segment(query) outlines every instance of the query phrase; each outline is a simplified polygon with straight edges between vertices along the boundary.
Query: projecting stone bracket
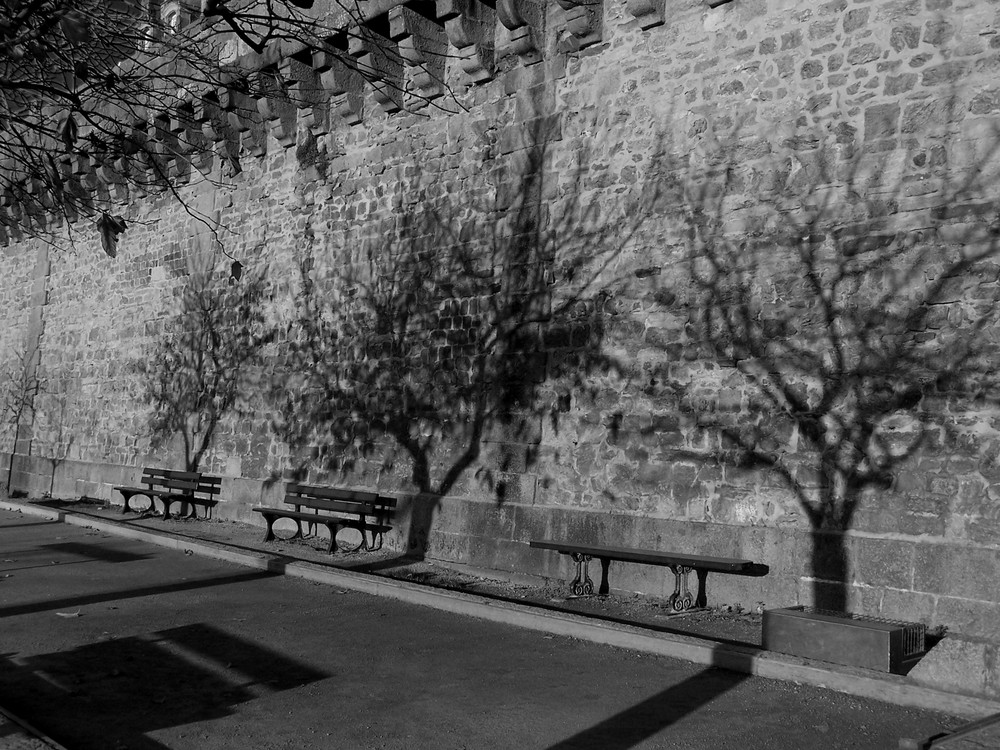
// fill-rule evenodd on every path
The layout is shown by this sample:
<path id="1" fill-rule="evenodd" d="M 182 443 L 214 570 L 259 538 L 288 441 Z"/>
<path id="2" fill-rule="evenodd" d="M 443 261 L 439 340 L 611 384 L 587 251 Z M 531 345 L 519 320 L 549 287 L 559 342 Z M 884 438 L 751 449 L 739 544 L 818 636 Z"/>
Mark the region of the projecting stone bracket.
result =
<path id="1" fill-rule="evenodd" d="M 557 0 L 558 5 L 564 10 L 565 26 L 570 36 L 564 40 L 563 45 L 566 51 L 573 51 L 580 50 L 600 42 L 603 37 L 603 0 Z"/>
<path id="2" fill-rule="evenodd" d="M 497 52 L 499 56 L 514 54 L 518 56 L 522 64 L 526 66 L 536 64 L 542 60 L 541 50 L 544 37 L 544 8 L 532 0 L 497 0 L 496 13 L 504 32 L 501 32 Z"/>
<path id="3" fill-rule="evenodd" d="M 404 85 L 402 60 L 395 45 L 389 38 L 373 28 L 365 25 L 355 28 L 349 40 L 349 52 L 357 61 L 358 70 L 364 79 L 373 90 L 375 100 L 388 115 L 402 110 Z M 376 20 L 388 20 L 383 17 Z"/>
<path id="4" fill-rule="evenodd" d="M 213 144 L 213 152 L 223 163 L 227 164 L 236 172 L 241 172 L 241 166 L 239 160 L 239 133 L 234 127 L 228 112 L 223 108 L 216 92 L 207 92 L 194 102 L 194 120 L 200 124 L 203 134 L 207 141 Z"/>
<path id="5" fill-rule="evenodd" d="M 169 128 L 174 140 L 174 157 L 170 166 L 170 174 L 173 179 L 182 182 L 189 181 L 192 168 L 203 168 L 208 166 L 208 158 L 211 153 L 211 147 L 206 138 L 199 122 L 195 119 L 193 102 L 189 101 L 181 104 L 170 113 Z"/>
<path id="6" fill-rule="evenodd" d="M 428 101 L 442 96 L 444 92 L 445 62 L 448 50 L 448 40 L 444 30 L 440 25 L 405 6 L 397 6 L 389 11 L 390 37 L 397 43 L 400 54 L 408 67 L 406 89 L 414 98 L 413 105 L 419 107 Z"/>
<path id="7" fill-rule="evenodd" d="M 629 13 L 635 17 L 641 29 L 648 29 L 656 26 L 661 25 L 665 22 L 665 0 L 627 0 L 626 6 Z"/>
<path id="8" fill-rule="evenodd" d="M 358 124 L 362 121 L 363 109 L 363 78 L 358 71 L 354 60 L 341 51 L 325 50 L 315 50 L 313 54 L 313 67 L 319 74 L 320 82 L 323 88 L 330 93 L 330 101 L 334 112 L 350 125 Z"/>
<path id="9" fill-rule="evenodd" d="M 256 99 L 248 93 L 250 83 L 237 81 L 230 85 L 219 89 L 218 94 L 219 103 L 228 115 L 231 125 L 239 135 L 242 149 L 253 156 L 260 156 L 266 153 L 266 133 L 262 116 L 258 109 Z"/>
<path id="10" fill-rule="evenodd" d="M 295 144 L 297 131 L 297 110 L 290 87 L 278 66 L 272 66 L 259 72 L 258 77 L 263 95 L 256 102 L 258 112 L 267 124 L 267 128 L 282 147 L 287 148 Z"/>
<path id="11" fill-rule="evenodd" d="M 436 0 L 436 12 L 438 20 L 444 22 L 445 31 L 459 61 L 459 66 L 465 75 L 474 83 L 486 82 L 493 78 L 494 62 L 494 45 L 493 41 L 496 19 L 495 11 L 477 0 Z"/>

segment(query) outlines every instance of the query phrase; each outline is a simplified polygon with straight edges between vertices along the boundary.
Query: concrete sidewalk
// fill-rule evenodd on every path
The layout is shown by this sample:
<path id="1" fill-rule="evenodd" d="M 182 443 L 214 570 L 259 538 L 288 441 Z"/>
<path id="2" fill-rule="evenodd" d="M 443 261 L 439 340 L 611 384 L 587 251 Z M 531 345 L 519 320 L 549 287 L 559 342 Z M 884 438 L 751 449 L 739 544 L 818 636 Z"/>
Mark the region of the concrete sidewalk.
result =
<path id="1" fill-rule="evenodd" d="M 0 613 L 4 627 L 0 703 L 70 750 L 193 748 L 604 748 L 895 748 L 901 736 L 929 736 L 961 724 L 957 718 L 547 633 L 284 575 L 274 564 L 251 568 L 197 554 L 191 546 L 172 549 L 86 527 L 52 522 L 42 517 L 0 510 Z"/>

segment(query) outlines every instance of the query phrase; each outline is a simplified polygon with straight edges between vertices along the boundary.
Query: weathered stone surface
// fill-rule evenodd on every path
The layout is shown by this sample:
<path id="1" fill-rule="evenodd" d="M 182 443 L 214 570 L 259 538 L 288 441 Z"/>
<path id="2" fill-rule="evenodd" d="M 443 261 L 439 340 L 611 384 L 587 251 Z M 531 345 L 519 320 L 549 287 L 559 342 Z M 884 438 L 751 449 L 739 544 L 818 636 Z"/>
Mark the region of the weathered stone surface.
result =
<path id="1" fill-rule="evenodd" d="M 997 673 L 997 654 L 995 645 L 983 641 L 949 637 L 942 640 L 909 672 L 908 677 L 916 683 L 930 686 L 939 689 L 974 695 L 997 697 L 1000 686 L 1000 677 Z"/>
<path id="2" fill-rule="evenodd" d="M 770 282 L 749 308 L 773 346 L 804 332 L 821 317 L 802 279 L 783 280 L 796 248 L 849 249 L 852 258 L 888 251 L 914 226 L 934 227 L 927 276 L 961 248 L 991 242 L 996 196 L 951 196 L 949 186 L 991 181 L 998 111 L 996 35 L 981 35 L 995 15 L 986 2 L 971 2 L 960 18 L 944 0 L 838 0 L 795 9 L 777 0 L 704 7 L 618 0 L 599 7 L 569 2 L 547 15 L 530 3 L 442 3 L 438 20 L 400 8 L 383 20 L 400 54 L 383 60 L 366 35 L 353 50 L 383 76 L 371 84 L 328 49 L 283 71 L 308 106 L 267 109 L 268 120 L 209 99 L 194 111 L 204 137 L 215 143 L 207 166 L 218 184 L 186 184 L 181 194 L 209 223 L 195 221 L 162 192 L 133 197 L 117 260 L 110 260 L 83 226 L 74 227 L 76 242 L 52 252 L 43 290 L 37 289 L 39 242 L 9 242 L 1 259 L 0 391 L 9 392 L 12 355 L 41 330 L 39 368 L 52 387 L 39 393 L 31 425 L 0 425 L 0 451 L 20 450 L 14 478 L 31 491 L 110 498 L 113 483 L 134 480 L 142 465 L 183 464 L 180 438 L 154 444 L 135 361 L 172 333 L 186 279 L 204 265 L 228 270 L 231 259 L 267 271 L 267 318 L 276 329 L 241 406 L 220 420 L 201 466 L 227 476 L 220 516 L 258 521 L 247 507 L 271 500 L 290 468 L 324 441 L 291 448 L 280 439 L 267 391 L 292 356 L 302 289 L 327 277 L 351 279 L 336 299 L 364 293 L 363 275 L 399 282 L 379 259 L 399 249 L 390 240 L 424 205 L 444 210 L 443 242 L 427 242 L 424 226 L 410 244 L 441 264 L 435 248 L 465 246 L 477 273 L 473 295 L 457 261 L 433 310 L 422 310 L 405 367 L 408 384 L 439 383 L 476 370 L 478 333 L 523 301 L 509 280 L 538 278 L 530 319 L 507 355 L 519 364 L 471 452 L 463 420 L 475 399 L 456 399 L 448 419 L 412 419 L 394 433 L 354 412 L 349 433 L 312 473 L 331 483 L 393 491 L 401 500 L 400 520 L 388 543 L 403 551 L 419 536 L 437 557 L 563 577 L 569 563 L 526 550 L 527 540 L 550 536 L 752 558 L 772 568 L 767 578 L 710 577 L 713 601 L 776 606 L 812 602 L 837 583 L 812 580 L 810 519 L 802 498 L 816 498 L 821 479 L 807 426 L 770 407 L 749 375 L 755 359 L 732 342 L 697 340 L 703 313 L 687 255 L 692 234 L 750 259 L 762 243 Z M 863 497 L 844 543 L 851 575 L 840 593 L 857 609 L 994 637 L 1000 605 L 995 589 L 1000 418 L 990 406 L 963 401 L 963 388 L 921 372 L 920 408 L 936 426 L 924 436 L 903 418 L 886 418 L 883 445 L 914 456 Z M 968 325 L 992 300 L 993 275 L 947 283 L 911 335 L 927 347 Z M 375 317 L 355 332 L 365 362 L 377 371 L 370 409 L 405 392 L 391 369 L 394 341 L 362 335 L 401 321 Z M 692 199 L 720 200 L 719 225 L 737 240 L 682 229 Z M 842 212 L 843 233 L 812 230 L 771 241 L 774 224 L 802 229 L 820 204 Z M 625 589 L 670 594 L 665 572 L 625 565 L 615 583 Z M 894 278 L 887 268 L 849 304 L 875 299 Z M 431 503 L 418 482 L 442 482 L 454 468 L 446 498 Z M 544 253 L 522 264 L 508 253 L 527 246 L 544 236 Z M 827 365 L 836 360 L 828 335 L 810 346 Z M 757 215 L 771 196 L 789 210 L 780 217 Z M 594 295 L 546 319 L 584 286 Z M 789 391 L 818 394 L 818 382 L 802 382 Z M 403 111 L 416 100 L 451 104 Z M 0 195 L 0 226 L 12 202 Z M 537 213 L 519 211 L 541 197 Z"/>

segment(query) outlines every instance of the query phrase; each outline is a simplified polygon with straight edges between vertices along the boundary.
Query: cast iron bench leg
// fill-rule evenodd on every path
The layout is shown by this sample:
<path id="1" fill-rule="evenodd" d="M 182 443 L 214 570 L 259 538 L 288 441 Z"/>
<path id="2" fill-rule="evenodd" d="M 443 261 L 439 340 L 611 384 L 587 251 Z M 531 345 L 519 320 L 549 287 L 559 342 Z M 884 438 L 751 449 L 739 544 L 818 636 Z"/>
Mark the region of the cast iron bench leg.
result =
<path id="1" fill-rule="evenodd" d="M 687 610 L 691 608 L 693 604 L 693 597 L 688 588 L 688 575 L 693 568 L 681 565 L 671 565 L 670 568 L 673 572 L 675 576 L 675 589 L 668 601 L 673 610 L 679 612 Z"/>
<path id="2" fill-rule="evenodd" d="M 273 515 L 267 514 L 263 514 L 267 524 L 263 540 L 263 542 L 267 542 L 275 540 L 275 536 L 273 530 L 273 524 L 276 519 Z"/>
<path id="3" fill-rule="evenodd" d="M 600 558 L 602 569 L 602 578 L 598 593 L 601 596 L 607 596 L 609 593 L 609 570 L 610 560 L 606 558 Z"/>
<path id="4" fill-rule="evenodd" d="M 326 525 L 327 526 L 330 538 L 328 553 L 333 554 L 337 552 L 339 548 L 337 543 L 336 536 L 339 529 L 339 524 L 335 522 L 327 522 Z"/>
<path id="5" fill-rule="evenodd" d="M 571 584 L 571 592 L 576 596 L 592 595 L 594 591 L 593 582 L 589 575 L 588 567 L 589 561 L 593 558 L 589 555 L 578 553 L 572 553 L 571 556 L 576 564 L 576 576 Z"/>

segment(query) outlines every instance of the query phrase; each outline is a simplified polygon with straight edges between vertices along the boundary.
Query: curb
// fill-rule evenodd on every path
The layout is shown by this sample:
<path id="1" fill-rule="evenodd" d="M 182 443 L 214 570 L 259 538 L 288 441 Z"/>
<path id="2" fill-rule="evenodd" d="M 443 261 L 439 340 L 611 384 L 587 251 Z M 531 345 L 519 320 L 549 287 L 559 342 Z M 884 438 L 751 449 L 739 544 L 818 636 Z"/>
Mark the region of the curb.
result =
<path id="1" fill-rule="evenodd" d="M 33 750 L 37 748 L 41 750 L 67 750 L 64 746 L 56 742 L 4 708 L 0 707 L 0 728 L 5 724 L 13 725 L 11 729 L 5 729 L 0 737 L 0 750 Z"/>
<path id="2" fill-rule="evenodd" d="M 1000 702 L 973 696 L 952 693 L 912 683 L 903 677 L 808 660 L 751 647 L 711 642 L 679 634 L 651 632 L 640 627 L 608 623 L 573 614 L 548 612 L 520 603 L 495 600 L 473 594 L 438 589 L 276 555 L 237 550 L 220 543 L 198 541 L 163 532 L 125 526 L 112 521 L 32 505 L 0 500 L 1 509 L 109 533 L 120 537 L 187 552 L 248 567 L 317 582 L 510 625 L 673 658 L 756 676 L 814 686 L 897 705 L 976 719 L 1000 712 Z"/>

